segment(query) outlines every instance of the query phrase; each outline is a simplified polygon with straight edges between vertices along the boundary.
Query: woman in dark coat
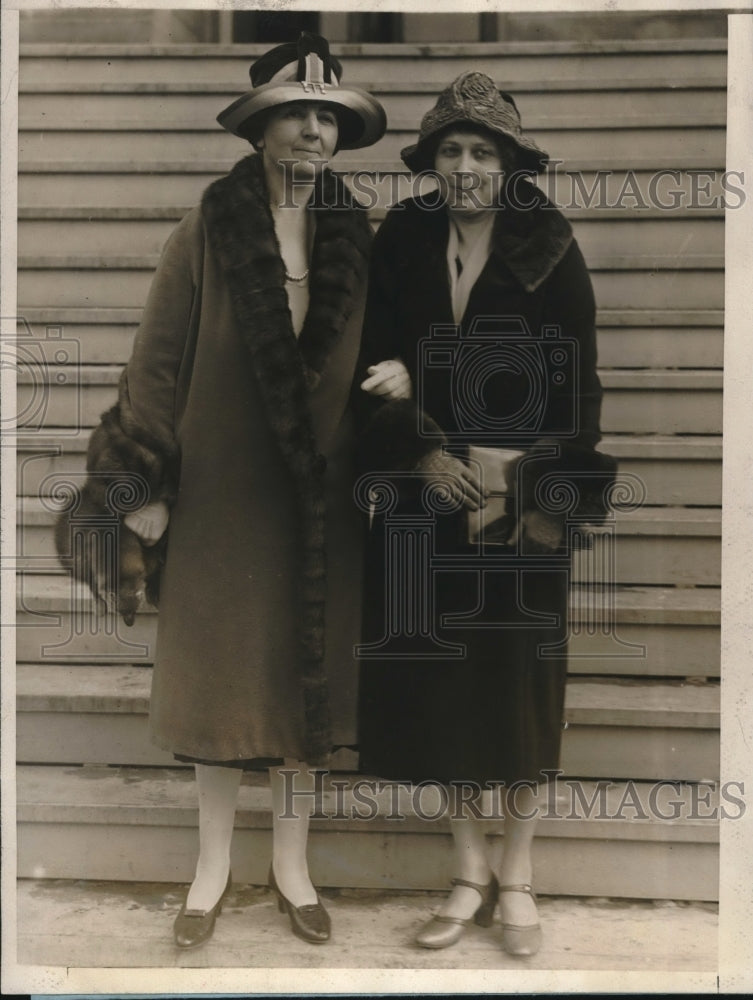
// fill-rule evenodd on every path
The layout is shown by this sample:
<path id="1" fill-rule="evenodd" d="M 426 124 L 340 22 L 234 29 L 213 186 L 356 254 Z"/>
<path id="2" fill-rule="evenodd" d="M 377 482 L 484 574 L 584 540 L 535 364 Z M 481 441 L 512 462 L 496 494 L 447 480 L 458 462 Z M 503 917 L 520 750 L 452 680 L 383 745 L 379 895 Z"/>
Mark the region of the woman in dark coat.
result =
<path id="1" fill-rule="evenodd" d="M 596 371 L 594 299 L 587 269 L 567 220 L 529 180 L 547 162 L 547 155 L 522 133 L 515 103 L 480 72 L 459 76 L 424 117 L 418 142 L 401 154 L 413 172 L 433 170 L 440 189 L 394 205 L 377 234 L 373 251 L 356 401 L 361 412 L 364 476 L 359 494 L 370 515 L 364 638 L 360 676 L 359 744 L 363 771 L 391 779 L 501 789 L 505 823 L 504 856 L 498 882 L 489 865 L 479 803 L 490 801 L 487 792 L 450 822 L 457 850 L 454 888 L 436 916 L 418 933 L 417 944 L 440 949 L 457 941 L 466 923 L 490 924 L 499 894 L 505 949 L 515 955 L 533 954 L 541 937 L 532 890 L 531 845 L 538 787 L 558 765 L 566 674 L 568 532 L 566 518 L 598 517 L 614 463 L 596 451 L 602 391 Z"/>
<path id="2" fill-rule="evenodd" d="M 282 819 L 287 804 L 279 764 L 296 764 L 295 790 L 305 788 L 309 766 L 323 766 L 335 745 L 354 743 L 356 681 L 353 657 L 359 618 L 358 518 L 352 503 L 354 433 L 348 400 L 360 343 L 371 236 L 367 215 L 325 165 L 336 149 L 369 146 L 386 130 L 384 110 L 368 93 L 340 85 L 341 67 L 322 38 L 304 33 L 299 41 L 271 49 L 251 67 L 252 89 L 217 117 L 223 127 L 254 144 L 255 151 L 207 189 L 200 204 L 183 219 L 167 243 L 120 388 L 119 402 L 93 436 L 88 469 L 114 481 L 121 470 L 141 473 L 150 487 L 149 503 L 125 517 L 124 538 L 140 537 L 148 560 L 169 519 L 150 712 L 151 733 L 156 744 L 197 765 L 200 849 L 196 875 L 173 931 L 178 947 L 195 947 L 210 936 L 230 883 L 229 856 L 237 793 L 243 767 L 271 766 L 274 842 L 270 882 L 297 935 L 315 944 L 329 939 L 329 920 L 309 879 L 306 857 L 308 815 L 297 797 L 295 819 Z"/>

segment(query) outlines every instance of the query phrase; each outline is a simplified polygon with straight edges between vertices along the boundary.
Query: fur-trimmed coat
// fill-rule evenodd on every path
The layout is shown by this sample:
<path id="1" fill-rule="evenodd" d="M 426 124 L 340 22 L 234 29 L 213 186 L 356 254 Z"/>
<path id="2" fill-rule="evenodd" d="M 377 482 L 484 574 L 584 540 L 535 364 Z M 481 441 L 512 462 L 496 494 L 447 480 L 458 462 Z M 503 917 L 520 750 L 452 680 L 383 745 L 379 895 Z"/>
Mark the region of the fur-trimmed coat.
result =
<path id="1" fill-rule="evenodd" d="M 158 461 L 177 456 L 177 481 L 150 482 L 152 498 L 163 494 L 172 500 L 165 565 L 160 586 L 160 607 L 150 715 L 152 737 L 159 746 L 181 755 L 219 761 L 290 757 L 322 763 L 334 743 L 353 743 L 356 676 L 351 652 L 358 637 L 360 571 L 357 516 L 352 503 L 353 433 L 348 397 L 359 349 L 371 235 L 366 215 L 341 182 L 325 170 L 309 209 L 316 217 L 309 282 L 310 302 L 303 328 L 296 341 L 286 295 L 284 271 L 272 220 L 260 156 L 252 154 L 207 189 L 200 205 L 186 216 L 169 239 L 151 288 L 131 357 L 121 380 L 119 402 L 95 433 L 89 469 L 119 471 L 107 457 L 114 439 L 107 428 L 134 441 L 146 434 Z"/>
<path id="2" fill-rule="evenodd" d="M 375 499 L 367 546 L 363 650 L 359 689 L 359 744 L 361 769 L 388 779 L 476 782 L 540 781 L 545 770 L 558 768 L 567 670 L 567 552 L 556 543 L 564 524 L 558 501 L 578 497 L 574 515 L 598 519 L 604 512 L 604 491 L 614 475 L 614 461 L 596 451 L 602 393 L 596 370 L 594 299 L 587 270 L 566 218 L 541 199 L 539 206 L 524 212 L 500 209 L 495 220 L 490 255 L 471 291 L 459 331 L 454 324 L 447 262 L 448 212 L 422 200 L 409 200 L 392 209 L 375 236 L 362 350 L 353 399 L 360 413 L 363 471 L 386 473 L 391 483 Z M 463 456 L 468 446 L 507 448 L 524 452 L 516 472 L 517 497 L 495 524 L 495 541 L 513 543 L 517 514 L 524 513 L 523 543 L 486 550 L 469 544 L 465 515 L 438 501 L 431 510 L 417 466 L 426 455 L 447 441 Z M 370 364 L 396 356 L 403 359 L 413 382 L 413 400 L 382 403 L 356 388 Z M 397 504 L 396 515 L 381 515 L 383 497 Z"/>

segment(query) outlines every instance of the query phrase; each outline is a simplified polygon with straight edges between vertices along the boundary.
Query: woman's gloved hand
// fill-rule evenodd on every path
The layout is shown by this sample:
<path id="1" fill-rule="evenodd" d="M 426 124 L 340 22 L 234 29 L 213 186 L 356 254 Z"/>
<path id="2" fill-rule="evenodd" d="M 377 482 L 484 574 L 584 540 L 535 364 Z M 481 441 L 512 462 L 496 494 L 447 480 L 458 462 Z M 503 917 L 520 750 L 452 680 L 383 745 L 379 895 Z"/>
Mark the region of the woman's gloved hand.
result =
<path id="1" fill-rule="evenodd" d="M 405 365 L 399 358 L 387 360 L 371 366 L 367 370 L 369 377 L 362 382 L 360 388 L 370 394 L 379 396 L 389 400 L 409 399 L 412 395 L 412 384 L 410 375 Z"/>
<path id="2" fill-rule="evenodd" d="M 476 473 L 457 457 L 447 454 L 438 449 L 425 456 L 419 463 L 418 468 L 428 482 L 436 481 L 437 485 L 445 486 L 450 492 L 453 498 L 470 510 L 475 511 L 486 505 L 488 491 L 483 488 Z"/>
<path id="3" fill-rule="evenodd" d="M 153 545 L 161 538 L 165 531 L 169 520 L 169 507 L 164 501 L 157 501 L 146 505 L 138 510 L 128 514 L 124 518 L 125 525 L 137 535 L 146 546 Z"/>

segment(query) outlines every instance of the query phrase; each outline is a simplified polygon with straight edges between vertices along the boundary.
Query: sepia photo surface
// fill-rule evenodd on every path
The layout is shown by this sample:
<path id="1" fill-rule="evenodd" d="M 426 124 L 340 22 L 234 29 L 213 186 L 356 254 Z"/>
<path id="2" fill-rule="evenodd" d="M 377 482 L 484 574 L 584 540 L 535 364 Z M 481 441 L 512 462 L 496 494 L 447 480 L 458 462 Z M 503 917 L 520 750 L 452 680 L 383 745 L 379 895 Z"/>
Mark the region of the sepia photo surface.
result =
<path id="1" fill-rule="evenodd" d="M 51 6 L 31 3 L 3 13 L 2 390 L 3 990 L 38 993 L 746 991 L 750 984 L 750 558 L 751 242 L 753 16 L 746 6 L 513 4 L 347 9 L 346 5 Z M 285 228 L 279 200 L 251 216 L 254 179 L 279 139 L 282 162 L 288 149 L 329 160 L 326 184 L 283 170 L 285 197 L 331 198 L 301 242 Z M 504 210 L 489 215 L 487 258 L 466 249 L 461 222 L 441 228 L 453 194 L 472 217 L 496 175 L 504 180 Z M 305 78 L 304 99 L 317 108 L 313 152 L 269 127 L 285 86 Z M 215 907 L 187 900 L 200 852 L 223 821 L 232 837 Z M 278 884 L 284 845 L 295 840 L 317 894 L 293 905 Z M 329 53 L 315 45 L 254 85 L 249 66 L 302 32 L 328 39 Z M 472 672 L 499 649 L 500 665 L 529 656 L 516 684 Z M 487 855 L 490 884 L 469 889 L 462 844 Z M 529 819 L 536 819 L 531 877 L 510 862 Z M 392 423 L 358 383 L 368 376 L 394 389 Z M 514 141 L 519 177 L 496 147 L 471 150 L 474 135 Z M 244 133 L 249 93 L 265 83 L 271 101 Z M 528 760 L 494 784 L 510 743 Z M 458 918 L 434 920 L 459 876 Z M 202 766 L 220 761 L 224 787 L 201 783 Z M 556 284 L 557 268 L 576 247 L 584 260 Z M 165 522 L 138 522 L 153 500 L 164 502 Z M 300 340 L 280 349 L 275 316 Z M 585 333 L 593 287 L 596 355 Z M 442 392 L 451 402 L 443 429 L 433 418 Z M 249 687 L 255 663 L 266 655 L 273 666 Z M 442 168 L 468 146 L 477 162 Z M 335 347 L 312 329 L 319 309 Z M 523 518 L 528 490 L 541 517 Z M 473 833 L 458 834 L 458 820 L 473 815 Z M 331 55 L 342 64 L 332 99 Z M 287 661 L 302 642 L 300 673 Z M 138 410 L 150 392 L 165 405 Z M 483 767 L 467 747 L 489 748 Z"/>

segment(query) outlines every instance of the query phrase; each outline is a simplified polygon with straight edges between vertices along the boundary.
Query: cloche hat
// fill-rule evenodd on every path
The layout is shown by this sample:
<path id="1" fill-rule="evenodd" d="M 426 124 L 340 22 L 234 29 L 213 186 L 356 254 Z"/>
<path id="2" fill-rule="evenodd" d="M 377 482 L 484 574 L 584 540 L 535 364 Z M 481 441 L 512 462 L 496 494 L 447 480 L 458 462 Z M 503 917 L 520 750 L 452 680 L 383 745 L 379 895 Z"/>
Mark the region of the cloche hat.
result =
<path id="1" fill-rule="evenodd" d="M 481 72 L 469 71 L 460 75 L 440 94 L 434 107 L 427 112 L 422 119 L 418 142 L 401 150 L 401 158 L 414 173 L 433 168 L 434 141 L 440 132 L 454 125 L 471 124 L 512 141 L 517 148 L 522 168 L 538 172 L 545 167 L 549 159 L 548 154 L 522 132 L 519 112 L 512 97 L 508 94 L 498 90 L 491 78 Z"/>
<path id="2" fill-rule="evenodd" d="M 302 32 L 297 42 L 285 43 L 270 50 L 253 63 L 249 71 L 253 89 L 236 100 L 217 116 L 217 121 L 229 132 L 246 139 L 251 138 L 260 113 L 282 104 L 304 100 L 317 101 L 333 106 L 339 122 L 338 149 L 354 149 L 369 146 L 379 140 L 386 130 L 386 116 L 382 105 L 368 93 L 356 87 L 340 86 L 342 71 L 339 61 L 330 54 L 327 39 L 308 32 Z"/>

